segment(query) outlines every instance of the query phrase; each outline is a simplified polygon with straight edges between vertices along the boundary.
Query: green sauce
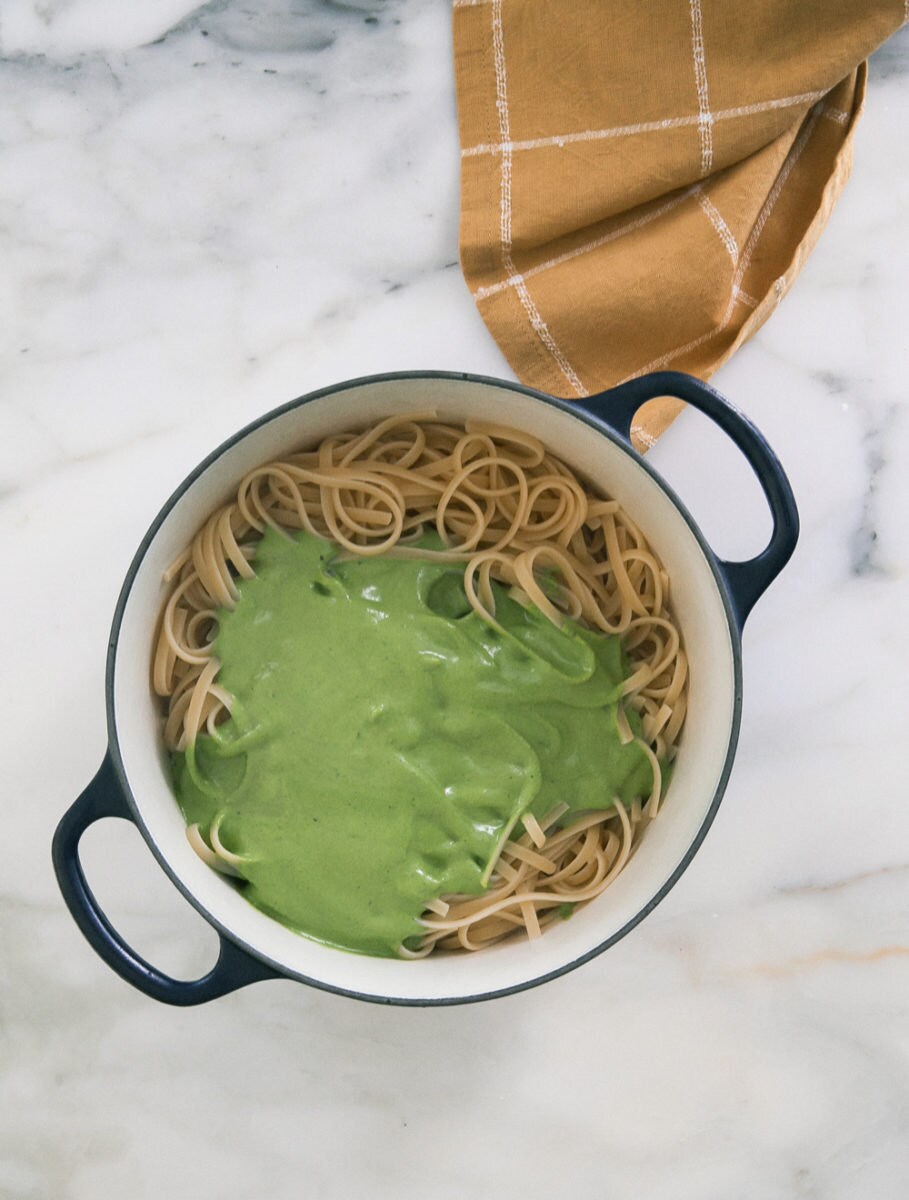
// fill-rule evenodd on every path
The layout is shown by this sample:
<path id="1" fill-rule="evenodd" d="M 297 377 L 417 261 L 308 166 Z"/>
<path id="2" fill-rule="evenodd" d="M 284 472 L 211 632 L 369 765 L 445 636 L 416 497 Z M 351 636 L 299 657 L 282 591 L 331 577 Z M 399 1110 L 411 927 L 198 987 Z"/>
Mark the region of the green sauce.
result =
<path id="1" fill-rule="evenodd" d="M 212 737 L 202 734 L 188 754 L 173 758 L 177 797 L 188 823 L 199 822 L 204 832 L 220 813 L 219 835 L 226 848 L 242 856 L 245 898 L 288 926 L 320 941 L 364 953 L 393 956 L 401 944 L 420 935 L 417 919 L 430 900 L 449 893 L 481 894 L 503 843 L 524 812 L 541 817 L 562 801 L 574 812 L 607 807 L 617 795 L 626 804 L 652 787 L 651 767 L 637 744 L 621 745 L 616 724 L 617 699 L 627 671 L 620 640 L 567 623 L 558 630 L 538 610 L 524 608 L 496 584 L 496 630 L 469 609 L 459 568 L 425 559 L 337 558 L 334 546 L 306 534 L 292 539 L 268 531 L 257 549 L 255 578 L 241 583 L 235 610 L 221 612 L 215 652 L 222 664 L 219 681 L 236 699 L 232 718 Z"/>

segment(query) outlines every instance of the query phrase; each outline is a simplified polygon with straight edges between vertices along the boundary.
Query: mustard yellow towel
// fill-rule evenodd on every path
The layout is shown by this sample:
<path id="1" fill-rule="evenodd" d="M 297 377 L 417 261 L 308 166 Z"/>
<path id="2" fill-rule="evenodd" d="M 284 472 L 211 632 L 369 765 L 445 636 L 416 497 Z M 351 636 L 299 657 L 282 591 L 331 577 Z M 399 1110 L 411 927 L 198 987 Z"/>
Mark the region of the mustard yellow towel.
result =
<path id="1" fill-rule="evenodd" d="M 462 156 L 460 249 L 463 272 L 484 320 L 520 379 L 551 394 L 580 397 L 650 370 L 672 367 L 706 377 L 758 329 L 789 289 L 830 214 L 851 165 L 852 136 L 862 105 L 866 75 L 863 59 L 909 17 L 907 0 L 454 0 L 455 71 Z M 647 447 L 680 407 L 669 399 L 654 401 L 638 415 L 637 444 Z"/>

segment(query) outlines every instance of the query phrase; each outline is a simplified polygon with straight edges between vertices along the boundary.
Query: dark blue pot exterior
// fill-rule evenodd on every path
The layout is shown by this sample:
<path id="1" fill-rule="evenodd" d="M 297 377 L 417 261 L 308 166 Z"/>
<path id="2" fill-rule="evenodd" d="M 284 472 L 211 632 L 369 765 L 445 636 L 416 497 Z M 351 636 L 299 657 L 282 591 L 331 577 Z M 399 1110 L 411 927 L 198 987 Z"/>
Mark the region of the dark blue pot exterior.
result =
<path id="1" fill-rule="evenodd" d="M 676 397 L 699 409 L 729 435 L 753 468 L 771 510 L 774 529 L 763 553 L 745 562 L 726 562 L 715 557 L 681 501 L 641 458 L 641 464 L 682 513 L 705 552 L 726 607 L 735 661 L 737 706 L 725 769 L 712 805 L 694 845 L 660 893 L 618 936 L 623 936 L 651 911 L 683 873 L 704 837 L 719 804 L 734 754 L 740 708 L 741 631 L 753 606 L 788 561 L 798 540 L 799 524 L 795 499 L 782 467 L 763 436 L 746 417 L 707 384 L 679 372 L 649 374 L 583 400 L 565 401 L 504 381 L 467 374 L 428 371 L 395 373 L 351 380 L 294 400 L 245 427 L 202 462 L 166 503 L 143 540 L 126 577 L 114 617 L 107 664 L 108 751 L 97 774 L 60 821 L 53 842 L 53 863 L 62 895 L 80 929 L 96 952 L 116 973 L 146 995 L 170 1005 L 187 1006 L 205 1002 L 261 980 L 285 977 L 286 973 L 243 946 L 226 931 L 219 929 L 220 953 L 214 967 L 198 980 L 180 981 L 162 973 L 134 952 L 115 930 L 93 896 L 79 858 L 79 842 L 87 827 L 108 816 L 131 820 L 141 827 L 120 759 L 113 699 L 113 669 L 122 614 L 138 568 L 161 523 L 190 485 L 230 447 L 278 415 L 328 395 L 375 382 L 439 379 L 485 384 L 524 394 L 579 416 L 605 437 L 638 459 L 630 439 L 633 416 L 645 401 L 662 396 Z M 516 987 L 478 997 L 419 1001 L 361 995 L 357 998 L 387 1003 L 434 1005 L 487 999 L 547 981 L 552 975 Z M 583 958 L 567 964 L 554 975 L 562 975 L 619 940 L 614 937 Z"/>

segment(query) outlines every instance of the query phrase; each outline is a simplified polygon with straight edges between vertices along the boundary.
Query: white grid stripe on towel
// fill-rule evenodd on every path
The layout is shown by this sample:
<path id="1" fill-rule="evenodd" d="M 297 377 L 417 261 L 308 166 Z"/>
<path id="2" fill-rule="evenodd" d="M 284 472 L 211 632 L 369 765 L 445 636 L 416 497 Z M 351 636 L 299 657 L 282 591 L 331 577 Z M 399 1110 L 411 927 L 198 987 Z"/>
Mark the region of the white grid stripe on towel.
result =
<path id="1" fill-rule="evenodd" d="M 748 293 L 746 293 L 742 288 L 738 288 L 736 299 L 738 303 L 741 303 L 750 308 L 758 308 L 759 301 Z"/>
<path id="2" fill-rule="evenodd" d="M 702 119 L 699 113 L 654 121 L 593 130 L 578 131 L 513 142 L 481 143 L 462 149 L 462 157 L 519 152 L 549 147 L 564 147 L 575 143 L 610 139 L 699 125 Z M 771 99 L 728 109 L 715 111 L 711 115 L 711 124 L 715 125 L 718 121 L 734 119 L 774 110 L 812 103 L 822 98 L 826 93 L 821 90 L 792 96 Z"/>
<path id="3" fill-rule="evenodd" d="M 733 282 L 733 288 L 728 307 L 721 328 L 725 326 L 731 318 L 742 280 L 751 261 L 752 256 L 768 219 L 790 174 L 800 157 L 818 122 L 821 112 L 821 106 L 816 106 L 800 133 L 770 192 L 765 201 L 742 251 Z"/>
<path id="4" fill-rule="evenodd" d="M 733 267 L 737 266 L 739 257 L 739 250 L 735 237 L 725 220 L 707 195 L 701 192 L 699 197 L 700 205 L 718 234 L 724 246 L 732 261 Z"/>
<path id="5" fill-rule="evenodd" d="M 679 205 L 700 189 L 700 185 L 695 185 L 657 208 L 611 232 L 526 270 L 522 275 L 515 275 L 497 283 L 479 288 L 473 294 L 475 300 L 479 301 L 487 298 L 534 276 L 599 248 L 645 226 Z"/>
<path id="6" fill-rule="evenodd" d="M 500 234 L 503 265 L 532 327 L 558 366 L 563 375 L 578 396 L 586 396 L 588 392 L 552 335 L 530 294 L 523 277 L 517 270 L 512 257 L 512 157 L 510 149 L 503 149 L 500 167 Z M 492 30 L 499 132 L 503 147 L 510 146 L 510 124 L 507 93 L 507 78 L 502 21 L 502 0 L 492 0 Z"/>
<path id="7" fill-rule="evenodd" d="M 492 29 L 496 82 L 496 105 L 500 133 L 504 145 L 510 143 L 510 117 L 508 108 L 507 83 L 504 54 L 504 42 L 501 15 L 501 0 L 494 0 L 492 12 Z M 510 150 L 502 153 L 500 168 L 500 239 L 503 256 L 510 257 L 512 246 L 512 203 L 511 199 L 512 157 Z"/>
<path id="8" fill-rule="evenodd" d="M 647 430 L 641 425 L 637 423 L 632 423 L 630 432 L 633 438 L 636 438 L 644 445 L 645 449 L 651 449 L 656 443 L 656 438 Z"/>
<path id="9" fill-rule="evenodd" d="M 652 371 L 662 369 L 676 358 L 704 343 L 721 332 L 723 325 L 719 325 L 683 345 L 665 353 L 627 377 L 623 382 L 640 377 Z"/>
<path id="10" fill-rule="evenodd" d="M 847 125 L 849 118 L 849 113 L 826 104 L 821 107 L 821 115 L 841 125 Z"/>
<path id="11" fill-rule="evenodd" d="M 713 138 L 712 133 L 713 117 L 710 110 L 703 33 L 701 6 L 700 0 L 689 0 L 690 15 L 692 30 L 692 49 L 699 108 L 699 119 L 698 123 L 701 151 L 701 175 L 707 175 L 712 167 L 713 155 Z"/>
<path id="12" fill-rule="evenodd" d="M 791 172 L 802 153 L 821 115 L 821 106 L 817 106 L 797 138 L 783 167 L 757 218 L 740 257 L 739 262 L 732 284 L 727 310 L 719 324 L 698 337 L 658 357 L 627 378 L 637 378 L 651 371 L 664 368 L 677 358 L 703 344 L 723 331 L 729 323 L 736 304 L 740 302 L 752 308 L 757 307 L 757 302 L 740 288 L 741 282 L 768 219 Z M 779 303 L 785 286 L 785 275 L 775 282 L 774 289 Z"/>

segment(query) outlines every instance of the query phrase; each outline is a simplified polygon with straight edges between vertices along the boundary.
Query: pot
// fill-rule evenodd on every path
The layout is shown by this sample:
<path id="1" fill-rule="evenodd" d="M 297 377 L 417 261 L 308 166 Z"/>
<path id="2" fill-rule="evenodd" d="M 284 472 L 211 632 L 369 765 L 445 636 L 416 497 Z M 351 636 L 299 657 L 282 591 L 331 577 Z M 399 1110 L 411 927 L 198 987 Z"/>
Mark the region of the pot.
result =
<path id="1" fill-rule="evenodd" d="M 648 375 L 581 401 L 563 401 L 511 383 L 463 374 L 420 372 L 360 378 L 312 393 L 267 414 L 225 442 L 191 473 L 156 516 L 128 571 L 114 615 L 107 662 L 106 691 L 109 745 L 99 772 L 59 823 L 52 852 L 63 897 L 84 934 L 102 959 L 129 983 L 158 1000 L 177 1005 L 197 1004 L 262 979 L 288 977 L 326 990 L 377 1002 L 411 1005 L 444 1005 L 497 997 L 542 983 L 581 965 L 624 937 L 662 900 L 692 861 L 718 809 L 732 766 L 741 717 L 741 632 L 749 611 L 788 560 L 797 542 L 798 517 L 790 486 L 776 457 L 756 428 L 712 388 L 675 371 Z M 353 954 L 302 937 L 260 912 L 198 858 L 186 839 L 183 818 L 171 791 L 159 707 L 149 684 L 149 657 L 163 594 L 162 574 L 210 512 L 227 499 L 246 470 L 332 432 L 363 426 L 393 414 L 429 410 L 446 419 L 484 418 L 531 431 L 580 475 L 615 497 L 641 528 L 672 580 L 674 611 L 683 633 L 690 666 L 689 711 L 667 801 L 629 865 L 604 895 L 534 941 L 515 939 L 466 955 L 437 955 L 413 963 Z M 707 415 L 734 440 L 755 472 L 771 510 L 774 530 L 765 551 L 746 562 L 718 560 L 679 498 L 630 445 L 630 428 L 636 410 L 648 399 L 667 395 L 679 397 Z M 132 820 L 171 881 L 220 934 L 220 955 L 208 975 L 193 981 L 174 980 L 138 956 L 111 925 L 88 886 L 79 859 L 79 838 L 94 821 L 113 816 Z"/>

